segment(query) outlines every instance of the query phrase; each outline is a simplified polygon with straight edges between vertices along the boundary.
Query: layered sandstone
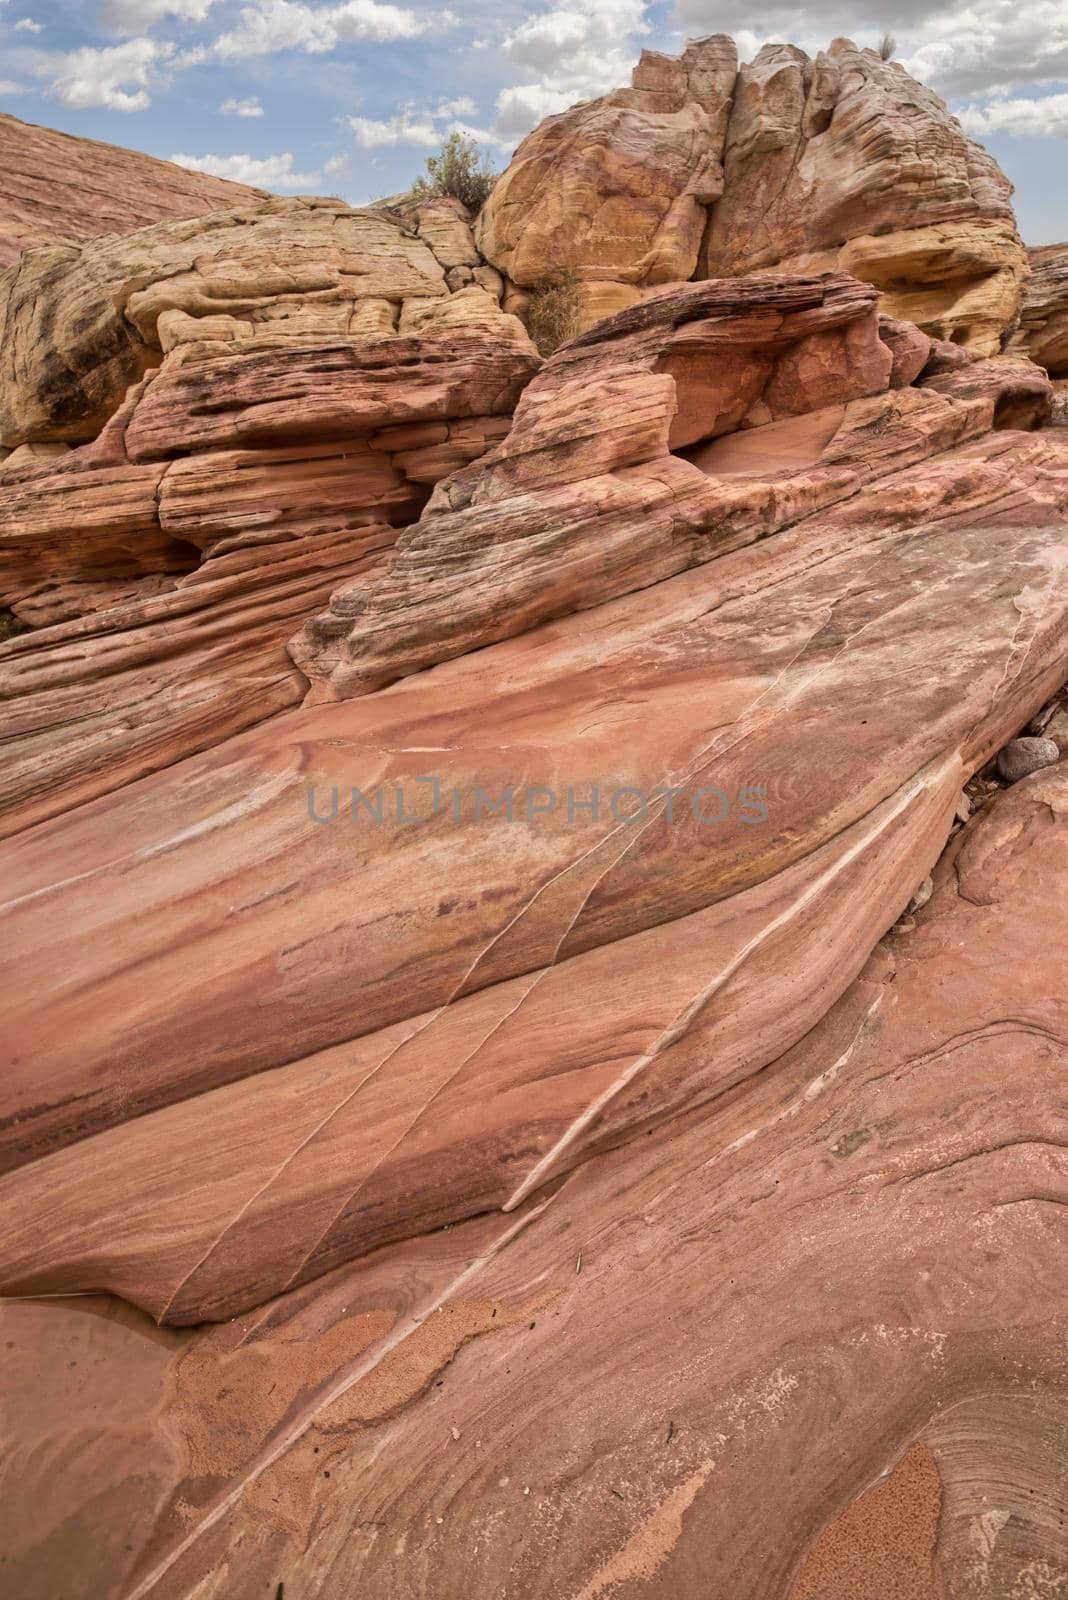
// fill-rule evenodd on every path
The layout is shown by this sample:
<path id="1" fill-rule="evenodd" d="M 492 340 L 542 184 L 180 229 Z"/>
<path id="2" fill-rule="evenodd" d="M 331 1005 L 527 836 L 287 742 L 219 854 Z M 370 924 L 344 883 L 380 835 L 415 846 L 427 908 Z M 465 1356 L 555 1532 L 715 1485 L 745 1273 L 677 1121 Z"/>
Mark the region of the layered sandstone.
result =
<path id="1" fill-rule="evenodd" d="M 286 641 L 341 583 L 362 582 L 391 547 L 398 529 L 417 516 L 437 479 L 476 458 L 505 433 L 520 390 L 541 364 L 528 344 L 459 330 L 456 336 L 317 343 L 230 354 L 230 342 L 204 343 L 196 360 L 170 364 L 132 391 L 99 440 L 52 458 L 34 458 L 0 477 L 0 587 L 6 604 L 34 630 L 1 645 L 0 734 L 7 743 L 1 833 L 16 830 L 181 758 L 301 701 L 308 687 L 286 652 Z"/>
<path id="2" fill-rule="evenodd" d="M 924 90 L 841 41 L 815 61 L 775 47 L 736 80 L 726 40 L 642 60 L 633 87 L 538 129 L 498 192 L 511 281 L 481 256 L 462 206 L 270 201 L 118 236 L 27 251 L 0 281 L 0 602 L 27 631 L 0 644 L 4 1042 L 0 1127 L 0 1326 L 8 1375 L 0 1405 L 0 1540 L 6 1584 L 24 1600 L 410 1600 L 463 1594 L 793 1600 L 1053 1594 L 1068 1576 L 1055 1465 L 1064 1454 L 1063 1125 L 1068 778 L 1058 761 L 1068 681 L 1068 434 L 1046 425 L 1057 387 L 1020 345 L 1055 325 L 1053 292 L 1001 355 L 1018 267 L 1003 181 Z M 587 310 L 619 308 L 543 363 L 516 315 L 536 242 L 579 270 Z M 715 237 L 739 258 L 710 281 L 687 282 Z M 1052 763 L 1012 788 L 1012 751 Z"/>
<path id="3" fill-rule="evenodd" d="M 210 211 L 231 209 L 266 198 L 263 190 L 205 175 L 126 149 L 30 124 L 0 113 L 0 145 L 3 151 L 3 169 L 0 175 L 0 270 L 26 249 L 59 241 L 85 241 L 102 235 L 127 233 L 148 223 L 197 216 Z"/>
<path id="4" fill-rule="evenodd" d="M 1059 1265 L 1063 1248 L 1065 1011 L 1058 962 L 1068 931 L 1068 780 L 1063 766 L 1028 780 L 957 836 L 915 930 L 890 935 L 820 1025 L 745 1088 L 586 1165 L 506 1217 L 493 1214 L 396 1246 L 219 1328 L 164 1333 L 106 1298 L 9 1304 L 0 1314 L 13 1390 L 2 1472 L 9 1582 L 26 1598 L 252 1600 L 263 1593 L 443 1597 L 457 1593 L 706 1595 L 715 1600 L 908 1593 L 916 1596 L 1053 1593 L 1068 1573 L 1057 1468 L 1068 1446 Z"/>
<path id="5" fill-rule="evenodd" d="M 1030 272 L 1016 342 L 1024 346 L 1033 360 L 1046 369 L 1053 379 L 1068 379 L 1068 245 L 1061 244 L 1029 250 Z"/>
<path id="6" fill-rule="evenodd" d="M 95 437 L 137 379 L 166 362 L 168 370 L 225 354 L 345 339 L 393 338 L 398 332 L 441 335 L 480 330 L 496 340 L 530 349 L 522 324 L 504 313 L 483 286 L 462 287 L 454 305 L 443 264 L 426 241 L 378 212 L 353 210 L 339 202 L 273 199 L 249 209 L 148 228 L 127 236 L 30 252 L 0 278 L 0 320 L 5 332 L 0 357 L 0 442 L 10 447 L 29 441 L 85 442 Z"/>
<path id="7" fill-rule="evenodd" d="M 485 453 L 506 431 L 521 389 L 541 364 L 525 332 L 482 281 L 447 282 L 459 259 L 475 254 L 465 213 L 439 203 L 419 208 L 415 226 L 329 202 L 272 200 L 250 209 L 153 227 L 122 237 L 29 252 L 0 279 L 0 434 L 11 449 L 0 473 L 0 601 L 32 631 L 1 646 L 0 729 L 8 749 L 1 833 L 28 825 L 197 751 L 302 700 L 307 684 L 286 653 L 285 642 L 342 582 L 360 581 L 381 560 L 400 528 L 417 517 L 437 480 Z"/>
<path id="8" fill-rule="evenodd" d="M 557 587 L 493 578 L 481 555 L 496 548 L 539 475 L 568 489 L 582 456 L 603 468 L 596 446 L 514 423 L 523 451 L 503 447 L 479 475 L 494 522 L 442 559 L 459 571 L 475 624 L 456 644 L 435 632 L 435 573 L 425 579 L 431 658 L 474 651 L 386 692 L 293 713 L 40 828 L 4 849 L 11 1036 L 32 1028 L 50 1069 L 44 1098 L 32 1058 L 8 1067 L 0 1271 L 20 1293 L 111 1288 L 173 1323 L 229 1315 L 383 1245 L 488 1210 L 511 1210 L 599 1151 L 747 1081 L 815 1024 L 922 881 L 952 823 L 962 784 L 1068 677 L 1068 457 L 1057 433 L 988 432 L 996 402 L 906 389 L 830 406 L 835 455 L 796 476 L 798 457 L 825 449 L 829 408 L 768 424 L 710 439 L 730 460 L 670 461 L 738 530 L 719 544 L 695 520 L 680 553 L 670 537 L 685 501 L 650 516 L 638 468 L 583 480 L 590 506 L 630 505 L 615 522 L 560 517 L 575 541 L 575 567 L 528 533 L 494 564 L 503 573 L 557 572 Z M 847 281 L 777 288 L 773 324 L 782 326 L 791 295 L 814 340 L 827 339 L 827 297 L 862 323 L 850 361 L 814 364 L 840 384 L 892 369 L 870 298 Z M 617 319 L 621 349 L 657 352 L 711 290 L 695 287 Z M 729 364 L 713 346 L 705 420 L 716 432 Z M 802 520 L 750 549 L 761 516 L 777 519 L 792 497 Z M 765 391 L 789 396 L 790 349 L 777 349 Z M 613 337 L 607 327 L 556 362 L 562 370 Z M 605 351 L 605 399 L 621 387 Z M 674 406 L 651 412 L 663 436 Z M 450 482 L 470 493 L 470 469 Z"/>
<path id="9" fill-rule="evenodd" d="M 694 276 L 708 209 L 723 191 L 722 155 L 737 61 L 733 41 L 721 36 L 689 45 L 679 59 L 644 51 L 630 87 L 549 118 L 523 141 L 477 220 L 476 237 L 482 254 L 519 286 L 532 286 L 565 266 L 578 268 L 585 283 L 593 284 L 598 317 L 639 299 L 642 286 L 681 281 Z"/>
<path id="10" fill-rule="evenodd" d="M 794 46 L 769 44 L 734 76 L 732 41 L 720 35 L 690 44 L 678 60 L 644 52 L 631 87 L 548 119 L 523 142 L 478 219 L 477 234 L 482 253 L 520 286 L 531 286 L 569 267 L 578 274 L 588 321 L 638 300 L 649 287 L 675 280 L 742 275 L 757 270 L 808 272 L 839 268 L 878 286 L 884 310 L 986 356 L 997 352 L 1019 313 L 1029 263 L 1015 230 L 1010 185 L 991 157 L 964 134 L 936 95 L 910 78 L 900 65 L 840 39 L 813 59 Z"/>
<path id="11" fill-rule="evenodd" d="M 1050 385 L 1043 372 L 1026 361 L 981 362 L 925 378 L 930 341 L 876 316 L 876 292 L 842 274 L 807 279 L 728 279 L 670 289 L 605 321 L 561 350 L 524 392 L 508 437 L 489 455 L 443 484 L 418 522 L 401 536 L 386 570 L 369 583 L 336 590 L 328 614 L 312 620 L 292 646 L 294 659 L 314 682 L 313 700 L 362 693 L 437 662 L 716 558 L 835 502 L 850 501 L 862 520 L 871 502 L 856 495 L 876 481 L 1002 424 L 1027 427 L 1049 414 Z M 922 497 L 951 492 L 935 467 Z M 907 505 L 913 486 L 897 490 Z"/>

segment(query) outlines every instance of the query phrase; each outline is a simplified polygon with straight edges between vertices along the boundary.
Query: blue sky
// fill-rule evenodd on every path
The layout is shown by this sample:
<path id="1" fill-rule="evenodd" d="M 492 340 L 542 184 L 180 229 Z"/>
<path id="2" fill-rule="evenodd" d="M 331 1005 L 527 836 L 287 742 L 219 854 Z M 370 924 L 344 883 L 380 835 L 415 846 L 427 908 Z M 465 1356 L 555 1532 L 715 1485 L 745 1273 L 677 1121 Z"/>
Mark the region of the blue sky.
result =
<path id="1" fill-rule="evenodd" d="M 642 46 L 678 51 L 687 36 L 731 32 L 745 60 L 767 39 L 788 39 L 813 52 L 838 34 L 871 45 L 888 29 L 898 40 L 897 58 L 945 97 L 966 127 L 992 151 L 1015 184 L 1020 229 L 1031 244 L 1068 240 L 1068 0 L 895 0 L 854 0 L 843 7 L 819 0 L 802 11 L 780 0 L 744 5 L 741 0 L 561 0 L 557 4 L 491 0 L 235 0 L 0 0 L 0 108 L 30 121 L 131 147 L 281 192 L 328 192 L 358 203 L 405 188 L 452 126 L 473 130 L 499 167 L 524 133 L 547 113 L 625 82 Z"/>

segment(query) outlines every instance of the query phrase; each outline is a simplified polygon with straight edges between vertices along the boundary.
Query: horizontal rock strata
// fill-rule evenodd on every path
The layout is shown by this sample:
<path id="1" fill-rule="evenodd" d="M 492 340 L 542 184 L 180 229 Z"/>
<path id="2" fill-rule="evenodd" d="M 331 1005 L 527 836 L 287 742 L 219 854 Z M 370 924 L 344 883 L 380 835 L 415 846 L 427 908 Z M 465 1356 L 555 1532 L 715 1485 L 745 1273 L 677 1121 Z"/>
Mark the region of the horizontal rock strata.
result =
<path id="1" fill-rule="evenodd" d="M 313 699 L 362 694 L 404 674 L 671 575 L 764 536 L 810 512 L 854 497 L 876 480 L 988 432 L 1000 408 L 1010 424 L 1028 426 L 1050 407 L 1045 373 L 1027 362 L 969 364 L 948 375 L 945 397 L 935 375 L 923 390 L 907 386 L 908 375 L 928 372 L 922 343 L 904 357 L 898 325 L 877 318 L 875 290 L 839 274 L 812 279 L 754 277 L 678 287 L 605 321 L 560 351 L 525 391 L 508 437 L 473 469 L 444 483 L 419 521 L 402 535 L 385 574 L 355 590 L 338 589 L 327 615 L 312 620 L 293 645 L 294 659 L 314 682 Z"/>
<path id="2" fill-rule="evenodd" d="M 308 686 L 285 651 L 286 640 L 341 582 L 362 581 L 395 540 L 396 530 L 417 515 L 436 479 L 480 456 L 506 431 L 517 397 L 540 363 L 530 346 L 467 336 L 303 345 L 170 365 L 133 391 L 98 441 L 55 457 L 30 460 L 0 476 L 0 584 L 8 607 L 36 629 L 1 646 L 0 734 L 6 741 L 6 780 L 0 832 L 14 831 L 179 759 L 302 700 Z"/>
<path id="3" fill-rule="evenodd" d="M 1030 269 L 1016 342 L 1024 347 L 1035 362 L 1047 369 L 1051 377 L 1062 380 L 1068 377 L 1068 245 L 1061 244 L 1029 250 Z"/>

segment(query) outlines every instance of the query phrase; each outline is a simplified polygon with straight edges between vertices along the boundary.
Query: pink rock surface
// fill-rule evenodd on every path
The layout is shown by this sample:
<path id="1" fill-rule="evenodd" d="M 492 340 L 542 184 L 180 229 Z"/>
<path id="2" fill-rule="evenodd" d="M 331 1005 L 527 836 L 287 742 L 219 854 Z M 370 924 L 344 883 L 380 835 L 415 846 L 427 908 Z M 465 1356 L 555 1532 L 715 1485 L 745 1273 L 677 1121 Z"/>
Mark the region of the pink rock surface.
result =
<path id="1" fill-rule="evenodd" d="M 129 232 L 151 222 L 191 217 L 214 210 L 231 209 L 265 198 L 263 190 L 195 172 L 124 148 L 68 135 L 0 114 L 0 144 L 4 153 L 0 180 L 0 270 L 26 249 L 56 241 L 82 241 L 106 234 Z"/>
<path id="2" fill-rule="evenodd" d="M 437 478 L 483 454 L 504 431 L 521 388 L 541 364 L 533 352 L 473 336 L 342 343 L 224 356 L 166 368 L 134 389 L 98 441 L 0 475 L 0 584 L 7 605 L 35 629 L 1 645 L 0 736 L 6 740 L 6 779 L 0 833 L 17 831 L 222 740 L 302 700 L 308 685 L 286 652 L 286 641 L 341 583 L 361 582 L 382 559 L 402 526 L 418 514 Z"/>
<path id="3" fill-rule="evenodd" d="M 1068 934 L 1068 783 L 1063 765 L 1024 781 L 955 838 L 915 932 L 890 935 L 825 1019 L 768 1071 L 656 1133 L 594 1159 L 507 1217 L 490 1215 L 396 1246 L 223 1327 L 166 1334 L 103 1299 L 9 1304 L 0 1313 L 16 1403 L 8 1415 L 2 1473 L 8 1579 L 26 1599 L 253 1600 L 263 1594 L 384 1597 L 515 1591 L 532 1596 L 701 1593 L 715 1600 L 890 1594 L 966 1597 L 1023 1592 L 1036 1570 L 1055 1585 L 1068 1571 L 1057 1468 L 1065 1449 L 1063 1255 L 1065 1010 L 1059 955 Z"/>
<path id="4" fill-rule="evenodd" d="M 937 478 L 927 463 L 876 488 L 858 523 L 858 501 L 804 520 L 790 533 L 364 699 L 294 714 L 26 836 L 33 848 L 5 849 L 12 1057 L 7 1079 L 4 1282 L 24 1292 L 112 1287 L 173 1321 L 225 1315 L 381 1243 L 534 1193 L 585 1156 L 751 1075 L 813 1025 L 914 891 L 944 839 L 962 782 L 1068 677 L 1064 452 L 1055 435 L 1006 435 L 948 454 Z M 610 812 L 569 824 L 565 804 L 526 823 L 523 797 L 541 785 L 588 800 L 592 784 L 654 796 L 638 826 Z M 668 817 L 667 787 L 724 789 L 730 810 L 713 839 L 692 813 Z M 509 783 L 521 791 L 516 824 L 474 817 L 475 787 L 496 800 Z M 352 786 L 382 806 L 382 821 L 351 826 L 344 811 Z M 769 820 L 751 826 L 739 801 L 748 785 L 764 787 Z M 308 786 L 322 815 L 337 787 L 342 815 L 326 826 L 308 816 Z M 446 804 L 432 816 L 427 774 L 437 775 Z M 105 1201 L 88 1181 L 102 1163 L 112 1176 Z M 194 1150 L 199 1179 L 194 1202 L 185 1179 Z M 47 1100 L 35 1063 L 49 1060 Z"/>
<path id="5" fill-rule="evenodd" d="M 950 398 L 908 387 L 893 389 L 895 354 L 881 339 L 875 292 L 840 273 L 812 278 L 754 277 L 675 287 L 604 321 L 557 353 L 523 393 L 510 434 L 488 457 L 442 484 L 419 521 L 401 536 L 386 572 L 358 590 L 336 592 L 329 613 L 310 622 L 291 648 L 297 664 L 314 681 L 313 700 L 361 694 L 406 674 L 715 558 L 823 507 L 858 496 L 874 481 L 988 431 L 1004 392 L 1029 396 L 1018 421 L 1029 423 L 1049 389 L 1043 374 L 1030 363 L 978 364 L 962 391 L 955 381 Z M 756 451 L 749 473 L 719 476 L 705 441 L 750 430 L 738 448 Z M 831 423 L 834 406 L 842 409 L 829 436 L 813 444 L 811 414 Z M 933 470 L 932 481 L 948 494 L 948 480 Z M 854 515 L 863 520 L 867 501 L 857 499 Z M 785 441 L 805 437 L 807 454 Z M 896 377 L 915 367 L 919 350 Z"/>

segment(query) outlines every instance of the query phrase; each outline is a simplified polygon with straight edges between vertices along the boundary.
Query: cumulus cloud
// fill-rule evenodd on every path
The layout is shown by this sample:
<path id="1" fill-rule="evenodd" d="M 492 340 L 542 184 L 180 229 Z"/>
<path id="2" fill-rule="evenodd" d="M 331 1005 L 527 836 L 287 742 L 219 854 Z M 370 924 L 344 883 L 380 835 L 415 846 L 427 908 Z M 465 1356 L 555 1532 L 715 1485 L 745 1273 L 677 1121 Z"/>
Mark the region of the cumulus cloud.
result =
<path id="1" fill-rule="evenodd" d="M 995 0 L 979 0 L 969 8 L 958 4 L 946 13 L 925 18 L 899 54 L 905 68 L 946 97 L 1007 93 L 1031 86 L 1040 86 L 1068 78 L 1068 10 L 1061 0 L 1023 0 L 1019 6 L 1007 6 Z"/>
<path id="2" fill-rule="evenodd" d="M 980 138 L 990 134 L 1002 132 L 1018 136 L 1049 136 L 1068 138 L 1068 92 L 1034 99 L 1020 98 L 995 100 L 984 105 L 968 105 L 958 110 L 958 119 L 967 132 Z"/>
<path id="3" fill-rule="evenodd" d="M 410 145 L 436 149 L 442 138 L 441 130 L 426 116 L 419 116 L 409 108 L 387 119 L 374 119 L 353 115 L 346 116 L 343 120 L 353 133 L 357 143 L 363 149 L 385 148 L 400 145 Z"/>
<path id="4" fill-rule="evenodd" d="M 808 0 L 802 10 L 784 0 L 772 0 L 756 12 L 741 0 L 676 0 L 674 21 L 694 32 L 725 31 L 737 38 L 742 59 L 751 58 L 752 52 L 741 50 L 742 34 L 796 43 L 809 50 L 824 47 L 833 36 L 849 36 L 862 45 L 871 45 L 888 27 L 899 39 L 898 57 L 909 72 L 947 97 L 1001 93 L 1029 85 L 1049 84 L 1068 78 L 1068 9 L 1063 0 L 951 0 L 942 6 L 931 0 L 899 0 L 891 7 L 883 0 L 852 0 L 844 7 L 835 0 Z"/>
<path id="5" fill-rule="evenodd" d="M 225 100 L 219 108 L 222 114 L 233 115 L 242 118 L 258 118 L 264 116 L 264 110 L 256 97 L 251 97 L 241 100 L 232 97 Z"/>
<path id="6" fill-rule="evenodd" d="M 167 17 L 193 22 L 203 22 L 215 0 L 109 0 L 102 13 L 104 23 L 125 33 L 141 34 Z"/>
<path id="7" fill-rule="evenodd" d="M 545 116 L 626 83 L 638 55 L 642 36 L 648 33 L 645 0 L 590 0 L 582 7 L 569 0 L 564 0 L 525 19 L 505 37 L 501 52 L 512 63 L 531 72 L 531 80 L 505 88 L 498 96 L 494 128 L 499 138 L 511 140 L 525 133 Z"/>
<path id="8" fill-rule="evenodd" d="M 23 85 L 11 80 L 0 79 L 0 96 L 7 97 L 12 97 L 27 92 L 26 87 Z"/>
<path id="9" fill-rule="evenodd" d="M 315 54 L 328 53 L 347 40 L 390 41 L 413 38 L 425 32 L 429 24 L 413 10 L 376 0 L 345 0 L 342 4 L 315 8 L 299 0 L 258 0 L 258 4 L 242 6 L 236 26 L 216 38 L 209 46 L 197 47 L 188 53 L 188 61 L 239 59 L 294 49 Z"/>
<path id="10" fill-rule="evenodd" d="M 42 32 L 44 25 L 29 17 L 24 17 L 14 23 L 14 27 L 15 31 L 22 31 L 36 34 Z"/>
<path id="11" fill-rule="evenodd" d="M 304 173 L 293 170 L 294 156 L 290 153 L 259 158 L 246 154 L 223 156 L 210 154 L 200 157 L 180 153 L 170 156 L 171 162 L 195 171 L 262 188 L 309 192 L 321 182 L 319 172 Z"/>
<path id="12" fill-rule="evenodd" d="M 63 104 L 76 109 L 100 107 L 126 112 L 142 111 L 151 104 L 149 89 L 158 81 L 174 53 L 173 44 L 143 38 L 104 48 L 85 47 L 63 54 L 40 57 L 34 68 L 37 75 L 49 80 L 49 89 Z"/>
<path id="13" fill-rule="evenodd" d="M 376 119 L 353 115 L 344 116 L 340 121 L 354 133 L 357 144 L 363 149 L 383 149 L 402 145 L 436 149 L 449 134 L 457 131 L 472 138 L 478 143 L 496 146 L 501 142 L 493 131 L 475 126 L 463 119 L 477 113 L 477 106 L 468 96 L 439 102 L 434 108 L 417 109 L 411 105 L 404 106 L 388 119 Z"/>

